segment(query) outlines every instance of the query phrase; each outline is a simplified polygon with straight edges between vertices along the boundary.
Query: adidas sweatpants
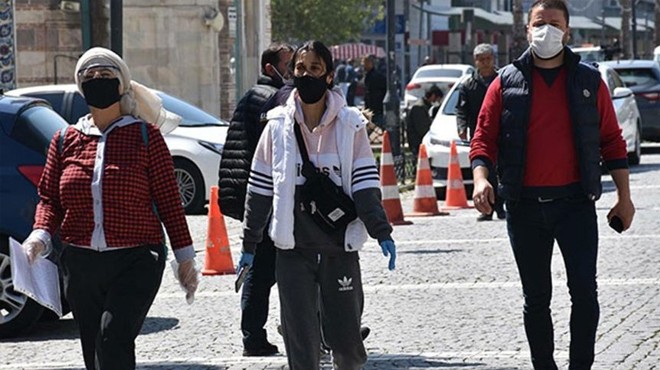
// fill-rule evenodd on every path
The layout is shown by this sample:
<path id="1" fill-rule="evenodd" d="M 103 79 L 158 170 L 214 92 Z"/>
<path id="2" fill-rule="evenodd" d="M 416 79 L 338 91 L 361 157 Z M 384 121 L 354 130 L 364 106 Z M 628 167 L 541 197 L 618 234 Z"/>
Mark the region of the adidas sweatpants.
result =
<path id="1" fill-rule="evenodd" d="M 308 370 L 319 369 L 320 355 L 320 326 L 318 314 L 320 308 L 323 323 L 325 340 L 332 350 L 333 364 L 335 370 L 360 370 L 366 361 L 367 357 L 360 333 L 361 317 L 364 304 L 359 258 L 358 252 L 330 255 L 296 249 L 294 250 L 277 250 L 276 272 L 281 308 L 281 318 L 285 345 L 290 370 Z"/>

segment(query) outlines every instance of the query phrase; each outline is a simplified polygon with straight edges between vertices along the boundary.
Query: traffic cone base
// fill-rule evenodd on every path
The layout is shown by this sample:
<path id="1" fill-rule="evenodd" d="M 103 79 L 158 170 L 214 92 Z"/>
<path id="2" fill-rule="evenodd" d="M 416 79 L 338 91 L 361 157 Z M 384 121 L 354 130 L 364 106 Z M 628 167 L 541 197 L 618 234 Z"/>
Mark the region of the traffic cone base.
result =
<path id="1" fill-rule="evenodd" d="M 445 206 L 450 209 L 467 208 L 471 208 L 468 204 L 464 185 L 455 141 L 452 140 L 451 144 L 446 191 Z"/>
<path id="2" fill-rule="evenodd" d="M 235 274 L 235 268 L 232 260 L 226 228 L 223 216 L 218 205 L 218 187 L 214 185 L 211 189 L 211 195 L 209 203 L 209 212 L 206 244 L 205 265 L 202 274 L 206 276 L 213 275 Z"/>
<path id="3" fill-rule="evenodd" d="M 394 169 L 394 163 L 391 151 L 391 147 L 389 137 L 389 133 L 385 131 L 382 139 L 383 141 L 380 162 L 380 177 L 382 196 L 382 204 L 389 222 L 391 225 L 408 225 L 413 223 L 409 221 L 405 221 L 400 199 L 398 186 Z"/>
<path id="4" fill-rule="evenodd" d="M 448 215 L 448 212 L 441 212 L 438 208 L 437 199 L 433 185 L 432 175 L 425 145 L 421 144 L 419 148 L 419 152 L 415 184 L 413 206 L 413 212 L 408 216 L 429 216 Z"/>

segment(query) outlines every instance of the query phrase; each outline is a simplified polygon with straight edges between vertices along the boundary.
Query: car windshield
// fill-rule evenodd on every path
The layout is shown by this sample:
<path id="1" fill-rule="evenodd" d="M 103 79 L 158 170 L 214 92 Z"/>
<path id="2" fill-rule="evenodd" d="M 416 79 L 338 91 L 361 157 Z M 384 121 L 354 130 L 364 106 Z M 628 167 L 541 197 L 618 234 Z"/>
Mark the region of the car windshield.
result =
<path id="1" fill-rule="evenodd" d="M 456 69 L 424 69 L 426 70 L 421 70 L 416 73 L 414 77 L 415 79 L 422 78 L 447 77 L 451 77 L 460 78 L 463 74 L 462 70 Z"/>
<path id="2" fill-rule="evenodd" d="M 647 85 L 654 84 L 658 83 L 657 79 L 651 68 L 629 68 L 624 69 L 616 69 L 623 82 L 629 87 L 632 86 Z"/>
<path id="3" fill-rule="evenodd" d="M 182 117 L 182 121 L 179 126 L 193 127 L 191 126 L 219 125 L 227 125 L 227 123 L 194 106 L 179 99 L 173 97 L 162 92 L 157 92 L 158 96 L 161 97 L 163 103 L 163 107 L 167 110 L 176 114 Z"/>
<path id="4" fill-rule="evenodd" d="M 449 97 L 448 97 L 443 109 L 442 114 L 445 115 L 456 115 L 456 107 L 459 95 L 459 91 L 458 89 L 454 89 Z"/>
<path id="5" fill-rule="evenodd" d="M 51 139 L 56 132 L 64 127 L 68 126 L 68 123 L 60 116 L 51 109 L 41 105 L 37 105 L 26 110 L 18 117 L 17 122 L 12 131 L 11 135 L 18 141 L 30 148 L 46 155 Z"/>

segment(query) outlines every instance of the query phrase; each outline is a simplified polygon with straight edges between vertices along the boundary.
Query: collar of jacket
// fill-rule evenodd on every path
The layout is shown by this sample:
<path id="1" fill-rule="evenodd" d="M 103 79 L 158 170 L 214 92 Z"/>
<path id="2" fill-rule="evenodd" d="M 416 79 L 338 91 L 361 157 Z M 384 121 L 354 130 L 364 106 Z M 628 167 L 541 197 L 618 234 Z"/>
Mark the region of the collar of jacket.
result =
<path id="1" fill-rule="evenodd" d="M 284 84 L 279 80 L 273 78 L 269 76 L 262 74 L 261 74 L 257 80 L 257 84 L 264 85 L 269 85 L 274 87 L 278 89 L 282 87 Z"/>
<path id="2" fill-rule="evenodd" d="M 512 64 L 522 72 L 526 79 L 531 80 L 531 73 L 533 65 L 533 57 L 531 49 L 532 48 L 528 48 L 518 59 L 514 60 Z M 567 67 L 569 74 L 572 74 L 576 69 L 580 61 L 580 56 L 571 51 L 569 47 L 565 46 L 563 50 L 564 54 L 563 56 L 564 60 L 562 65 Z"/>

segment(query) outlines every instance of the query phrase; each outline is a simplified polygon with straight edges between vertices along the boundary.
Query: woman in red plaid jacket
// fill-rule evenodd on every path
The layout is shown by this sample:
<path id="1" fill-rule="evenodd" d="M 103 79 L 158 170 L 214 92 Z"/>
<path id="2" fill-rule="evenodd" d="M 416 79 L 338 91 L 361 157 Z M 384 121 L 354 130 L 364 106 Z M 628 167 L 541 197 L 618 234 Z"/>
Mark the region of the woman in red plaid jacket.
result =
<path id="1" fill-rule="evenodd" d="M 86 369 L 135 369 L 135 341 L 160 285 L 166 258 L 162 223 L 167 231 L 179 267 L 178 272 L 181 284 L 192 295 L 198 283 L 194 260 L 195 254 L 175 179 L 173 161 L 159 128 L 151 122 L 161 125 L 161 130 L 171 126 L 173 116 L 164 111 L 158 97 L 145 87 L 132 81 L 126 64 L 118 55 L 104 48 L 92 48 L 80 57 L 76 67 L 75 80 L 90 109 L 91 113 L 66 130 L 55 134 L 49 148 L 46 165 L 39 186 L 40 201 L 37 207 L 33 231 L 23 244 L 30 261 L 51 251 L 51 236 L 58 230 L 64 245 L 61 257 L 65 294 L 79 328 Z"/>

